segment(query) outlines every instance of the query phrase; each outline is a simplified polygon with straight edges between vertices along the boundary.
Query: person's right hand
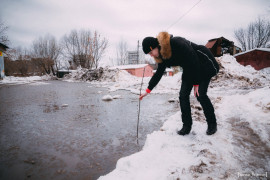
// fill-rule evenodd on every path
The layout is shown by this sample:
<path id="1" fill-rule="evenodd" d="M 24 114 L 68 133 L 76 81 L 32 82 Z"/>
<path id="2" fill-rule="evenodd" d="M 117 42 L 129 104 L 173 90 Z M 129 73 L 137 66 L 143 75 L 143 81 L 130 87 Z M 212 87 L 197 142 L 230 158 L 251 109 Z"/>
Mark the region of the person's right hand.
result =
<path id="1" fill-rule="evenodd" d="M 146 93 L 141 94 L 139 98 L 141 100 L 150 93 L 144 92 Z"/>

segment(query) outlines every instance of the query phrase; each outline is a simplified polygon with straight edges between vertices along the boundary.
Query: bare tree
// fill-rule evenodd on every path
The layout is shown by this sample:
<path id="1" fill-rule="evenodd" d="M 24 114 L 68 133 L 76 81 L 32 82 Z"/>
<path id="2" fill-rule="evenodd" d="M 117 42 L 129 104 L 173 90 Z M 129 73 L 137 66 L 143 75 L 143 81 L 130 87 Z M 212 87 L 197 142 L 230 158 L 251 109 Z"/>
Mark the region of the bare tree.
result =
<path id="1" fill-rule="evenodd" d="M 234 36 L 241 46 L 242 50 L 244 51 L 256 48 L 265 47 L 269 46 L 270 40 L 270 21 L 263 19 L 259 17 L 256 21 L 249 24 L 247 29 L 240 28 L 240 29 L 234 31 Z"/>
<path id="2" fill-rule="evenodd" d="M 52 59 L 42 58 L 34 58 L 30 61 L 32 61 L 33 65 L 37 67 L 37 68 L 41 70 L 41 72 L 45 72 L 46 74 L 50 74 L 51 72 L 55 75 L 57 74 L 55 73 L 53 68 L 54 64 L 54 61 Z"/>
<path id="3" fill-rule="evenodd" d="M 61 49 L 56 40 L 54 36 L 50 35 L 46 35 L 46 36 L 40 38 L 34 41 L 33 40 L 32 49 L 32 56 L 37 62 L 41 67 L 43 67 L 47 74 L 48 72 L 48 75 L 51 71 L 55 76 L 56 74 L 54 70 L 54 65 L 58 63 L 55 62 L 57 62 Z"/>
<path id="4" fill-rule="evenodd" d="M 9 43 L 9 40 L 7 34 L 8 26 L 5 25 L 5 24 L 1 19 L 0 17 L 0 43 L 2 43 L 6 45 L 10 44 Z"/>
<path id="5" fill-rule="evenodd" d="M 91 49 L 90 47 L 91 51 L 89 52 L 91 52 L 90 56 L 92 59 L 94 63 L 94 67 L 97 69 L 101 58 L 103 55 L 108 45 L 108 40 L 105 38 L 101 38 L 101 35 L 96 31 L 95 31 L 93 39 L 91 45 L 92 43 Z"/>
<path id="6" fill-rule="evenodd" d="M 234 31 L 234 35 L 236 39 L 240 45 L 243 51 L 246 51 L 247 50 L 246 37 L 245 30 L 242 28 L 239 29 Z"/>
<path id="7" fill-rule="evenodd" d="M 89 31 L 82 30 L 79 32 L 76 30 L 72 30 L 70 34 L 63 37 L 61 42 L 63 50 L 63 56 L 68 59 L 71 62 L 77 66 L 82 65 L 80 66 L 85 67 L 90 66 L 89 63 L 90 60 L 88 59 L 87 54 L 89 54 L 90 50 L 90 46 L 91 32 Z"/>
<path id="8" fill-rule="evenodd" d="M 90 66 L 89 62 L 90 60 L 88 56 L 86 55 L 89 55 L 90 49 L 91 32 L 89 31 L 82 30 L 78 32 L 77 30 L 72 30 L 70 34 L 63 37 L 61 42 L 63 50 L 63 56 L 68 59 L 69 59 L 69 61 L 73 63 L 77 66 L 81 65 L 82 67 L 86 67 Z"/>
<path id="9" fill-rule="evenodd" d="M 27 72 L 28 72 L 29 65 L 28 61 L 24 60 L 18 60 L 17 63 L 17 69 L 21 75 L 22 76 L 27 76 Z"/>
<path id="10" fill-rule="evenodd" d="M 99 61 L 104 53 L 104 52 L 107 47 L 108 42 L 105 38 L 101 38 L 101 35 L 99 34 L 95 31 L 93 37 L 89 30 L 84 30 L 76 31 L 78 30 L 73 30 L 69 35 L 65 35 L 62 39 L 63 55 L 65 57 L 76 66 L 82 66 L 82 67 L 90 69 L 94 67 L 97 68 Z"/>
<path id="11" fill-rule="evenodd" d="M 8 58 L 4 58 L 5 70 L 5 75 L 7 76 L 11 76 L 12 74 L 15 70 L 13 69 L 15 69 L 13 65 L 12 67 L 12 61 Z"/>
<path id="12" fill-rule="evenodd" d="M 30 60 L 31 58 L 29 54 L 31 53 L 25 48 L 24 49 L 20 46 L 13 48 L 6 49 L 8 50 L 5 53 L 9 59 L 14 61 L 17 60 Z"/>
<path id="13" fill-rule="evenodd" d="M 123 65 L 127 64 L 128 57 L 127 53 L 128 55 L 127 50 L 127 43 L 125 41 L 121 40 L 118 44 L 117 49 L 117 61 L 118 65 Z"/>

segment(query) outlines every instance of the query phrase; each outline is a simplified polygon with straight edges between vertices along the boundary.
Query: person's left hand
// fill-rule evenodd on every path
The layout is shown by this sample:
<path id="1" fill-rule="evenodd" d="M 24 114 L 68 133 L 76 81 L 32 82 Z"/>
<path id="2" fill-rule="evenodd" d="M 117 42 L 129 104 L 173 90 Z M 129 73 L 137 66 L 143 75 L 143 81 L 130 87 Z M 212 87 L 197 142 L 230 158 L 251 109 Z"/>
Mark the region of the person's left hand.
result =
<path id="1" fill-rule="evenodd" d="M 194 89 L 194 96 L 197 97 L 199 97 L 199 91 L 198 93 L 199 87 L 200 86 L 195 86 L 193 87 Z M 198 96 L 196 96 L 196 95 L 197 95 Z"/>

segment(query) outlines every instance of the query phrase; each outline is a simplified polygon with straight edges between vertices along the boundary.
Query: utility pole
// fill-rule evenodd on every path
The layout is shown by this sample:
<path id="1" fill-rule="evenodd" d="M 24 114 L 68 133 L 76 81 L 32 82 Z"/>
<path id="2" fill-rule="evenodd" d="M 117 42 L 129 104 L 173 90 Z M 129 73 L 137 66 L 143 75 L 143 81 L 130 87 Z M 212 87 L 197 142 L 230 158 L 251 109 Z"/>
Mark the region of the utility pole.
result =
<path id="1" fill-rule="evenodd" d="M 137 64 L 139 64 L 139 46 L 140 48 L 139 44 L 139 40 L 138 39 L 137 50 Z"/>

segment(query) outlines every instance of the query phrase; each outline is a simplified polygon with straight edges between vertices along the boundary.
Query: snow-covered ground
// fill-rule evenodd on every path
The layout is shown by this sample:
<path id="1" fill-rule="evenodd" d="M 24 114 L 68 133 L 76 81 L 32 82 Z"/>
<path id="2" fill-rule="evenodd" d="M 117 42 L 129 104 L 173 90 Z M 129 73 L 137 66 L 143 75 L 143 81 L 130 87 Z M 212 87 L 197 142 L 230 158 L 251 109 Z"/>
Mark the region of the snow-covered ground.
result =
<path id="1" fill-rule="evenodd" d="M 270 91 L 270 74 L 268 70 L 258 71 L 249 66 L 245 67 L 237 63 L 234 57 L 227 55 L 217 59 L 221 65 L 221 69 L 219 75 L 213 79 L 209 89 L 209 95 L 215 107 L 215 110 L 218 121 L 218 132 L 211 136 L 207 136 L 205 132 L 207 128 L 203 113 L 198 102 L 192 104 L 193 121 L 194 121 L 191 133 L 186 136 L 180 136 L 176 133 L 182 126 L 180 111 L 176 114 L 170 117 L 159 130 L 148 135 L 142 151 L 118 160 L 115 170 L 108 174 L 99 178 L 99 180 L 110 180 L 114 179 L 121 180 L 140 180 L 149 179 L 158 180 L 195 179 L 265 179 L 269 178 L 270 164 Z M 116 82 L 109 86 L 110 90 L 127 89 L 134 93 L 138 93 L 140 88 L 141 78 L 134 77 L 125 72 L 120 71 L 116 76 Z M 171 77 L 163 77 L 158 86 L 150 93 L 171 93 L 175 94 L 177 99 L 181 81 L 181 73 Z M 143 89 L 145 89 L 150 78 L 144 78 L 144 84 Z"/>
<path id="2" fill-rule="evenodd" d="M 45 75 L 43 76 L 38 76 L 22 77 L 6 76 L 1 80 L 0 81 L 0 85 L 3 84 L 15 85 L 22 84 L 40 85 L 48 84 L 49 83 L 43 82 L 51 79 L 51 76 Z"/>
<path id="3" fill-rule="evenodd" d="M 219 74 L 212 81 L 209 87 L 208 94 L 214 104 L 218 125 L 218 129 L 217 133 L 211 136 L 207 136 L 205 132 L 207 128 L 203 112 L 198 103 L 191 93 L 193 121 L 193 125 L 191 133 L 186 136 L 180 136 L 176 133 L 182 126 L 180 111 L 168 119 L 159 130 L 148 135 L 143 149 L 139 152 L 129 156 L 118 160 L 115 170 L 108 174 L 100 177 L 99 180 L 138 180 L 151 179 L 155 180 L 198 179 L 269 179 L 270 175 L 270 74 L 270 69 L 268 68 L 258 72 L 249 66 L 245 67 L 237 63 L 234 57 L 229 55 L 225 55 L 222 57 L 218 58 L 221 68 Z M 93 85 L 101 87 L 106 87 L 111 91 L 116 91 L 122 89 L 128 90 L 132 93 L 139 94 L 142 78 L 132 76 L 125 71 L 117 70 L 105 70 L 99 81 L 94 81 L 88 82 Z M 178 99 L 178 95 L 181 83 L 181 72 L 171 77 L 163 77 L 158 85 L 151 93 L 168 93 L 175 94 L 175 99 Z M 73 82 L 85 80 L 86 70 L 81 69 L 69 75 L 66 81 Z M 7 83 L 40 81 L 38 77 L 22 80 L 13 77 L 9 80 L 7 76 L 0 84 Z M 143 91 L 146 89 L 150 78 L 146 77 L 143 80 Z M 114 100 L 109 93 L 104 99 Z M 151 108 L 153 107 L 145 106 L 141 108 Z"/>
<path id="4" fill-rule="evenodd" d="M 193 118 L 194 122 L 191 133 L 186 136 L 179 136 L 176 132 L 182 127 L 180 112 L 168 118 L 161 129 L 147 136 L 146 142 L 142 151 L 127 157 L 122 158 L 117 162 L 116 169 L 107 175 L 99 178 L 100 180 L 123 179 L 135 180 L 148 179 L 158 180 L 193 179 L 235 179 L 244 174 L 250 174 L 264 176 L 270 167 L 269 141 L 270 137 L 270 98 L 265 96 L 270 93 L 269 86 L 249 93 L 244 95 L 222 96 L 222 98 L 215 103 L 216 113 L 218 120 L 218 132 L 212 136 L 207 136 L 205 133 L 207 126 L 204 120 L 197 118 Z M 195 110 L 201 118 L 204 114 L 199 110 Z"/>

